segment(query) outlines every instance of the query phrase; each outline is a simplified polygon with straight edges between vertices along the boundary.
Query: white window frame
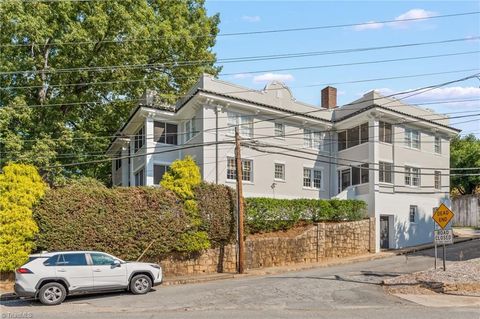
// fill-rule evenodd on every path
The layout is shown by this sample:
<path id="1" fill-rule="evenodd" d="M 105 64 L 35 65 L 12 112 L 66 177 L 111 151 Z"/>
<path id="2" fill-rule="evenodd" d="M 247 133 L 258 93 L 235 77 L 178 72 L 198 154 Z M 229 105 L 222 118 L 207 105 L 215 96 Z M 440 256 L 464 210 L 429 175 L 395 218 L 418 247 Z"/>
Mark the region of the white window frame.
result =
<path id="1" fill-rule="evenodd" d="M 195 116 L 188 120 L 184 123 L 184 142 L 187 142 L 194 137 L 198 133 L 196 129 L 196 118 Z"/>
<path id="2" fill-rule="evenodd" d="M 394 171 L 394 167 L 392 162 L 383 161 L 379 161 L 379 182 L 382 183 L 389 184 L 393 184 L 393 180 L 394 176 L 393 171 Z M 387 171 L 385 165 L 388 164 L 390 165 L 390 170 L 388 171 L 390 176 L 390 182 L 386 181 L 386 176 Z M 382 179 L 382 171 L 384 176 L 383 181 Z M 384 166 L 382 170 L 382 165 Z"/>
<path id="3" fill-rule="evenodd" d="M 393 124 L 389 123 L 390 122 L 379 121 L 379 141 L 383 143 L 392 144 L 393 140 L 393 128 L 394 130 Z M 386 132 L 386 127 L 389 126 L 390 126 L 390 134 L 387 135 Z"/>
<path id="4" fill-rule="evenodd" d="M 418 217 L 418 206 L 416 205 L 410 205 L 409 208 L 409 222 L 414 224 L 417 223 Z M 413 217 L 413 222 L 412 219 L 412 215 Z"/>
<path id="5" fill-rule="evenodd" d="M 308 128 L 304 128 L 303 132 L 304 146 L 305 148 L 314 149 L 316 150 L 325 151 L 325 134 L 327 133 L 311 130 L 313 129 Z"/>
<path id="6" fill-rule="evenodd" d="M 254 124 L 253 126 L 254 115 L 250 115 L 233 112 L 227 112 L 227 120 L 228 132 L 227 134 L 232 136 L 235 135 L 235 127 L 238 126 L 239 128 L 239 133 L 241 137 L 248 138 L 254 138 Z"/>
<path id="7" fill-rule="evenodd" d="M 441 171 L 434 171 L 434 189 L 439 190 L 443 189 L 442 188 L 441 177 L 442 176 Z"/>
<path id="8" fill-rule="evenodd" d="M 323 168 L 319 167 L 312 167 L 304 166 L 303 168 L 303 172 L 302 177 L 303 175 L 302 182 L 303 188 L 306 189 L 323 190 L 324 179 Z M 319 187 L 315 187 L 315 173 L 320 173 L 320 185 Z M 308 178 L 309 182 L 307 186 L 305 182 Z M 308 174 L 304 174 L 309 171 L 308 176 L 305 176 Z"/>
<path id="9" fill-rule="evenodd" d="M 286 178 L 286 167 L 285 163 L 275 162 L 274 165 L 274 180 L 276 181 L 280 181 L 284 182 Z M 282 167 L 282 173 L 281 171 L 282 176 L 281 177 L 277 177 L 277 166 Z"/>
<path id="10" fill-rule="evenodd" d="M 442 138 L 440 136 L 436 135 L 435 137 L 434 135 L 434 152 L 437 154 L 442 154 Z"/>
<path id="11" fill-rule="evenodd" d="M 414 149 L 420 150 L 421 148 L 421 132 L 418 130 L 410 128 L 405 128 L 405 146 L 409 148 Z M 415 137 L 416 134 L 416 139 Z"/>
<path id="12" fill-rule="evenodd" d="M 285 124 L 283 123 L 278 122 L 274 122 L 274 134 L 275 138 L 280 139 L 285 139 Z M 278 125 L 279 127 L 279 128 L 277 127 Z"/>
<path id="13" fill-rule="evenodd" d="M 413 166 L 409 165 L 405 165 L 405 185 L 413 187 L 420 187 L 421 183 L 421 175 L 420 168 L 418 167 Z"/>
<path id="14" fill-rule="evenodd" d="M 253 183 L 254 177 L 254 171 L 253 160 L 249 159 L 246 159 L 242 158 L 242 182 L 245 183 Z M 226 180 L 229 181 L 236 181 L 236 162 L 234 157 L 227 157 L 227 163 L 226 174 L 227 172 Z M 245 175 L 246 169 L 246 164 L 249 163 L 250 167 L 250 172 L 248 176 L 248 179 L 246 179 L 247 175 Z M 233 171 L 233 178 L 228 176 L 232 176 L 229 171 Z M 231 164 L 233 164 L 233 168 L 232 169 Z"/>

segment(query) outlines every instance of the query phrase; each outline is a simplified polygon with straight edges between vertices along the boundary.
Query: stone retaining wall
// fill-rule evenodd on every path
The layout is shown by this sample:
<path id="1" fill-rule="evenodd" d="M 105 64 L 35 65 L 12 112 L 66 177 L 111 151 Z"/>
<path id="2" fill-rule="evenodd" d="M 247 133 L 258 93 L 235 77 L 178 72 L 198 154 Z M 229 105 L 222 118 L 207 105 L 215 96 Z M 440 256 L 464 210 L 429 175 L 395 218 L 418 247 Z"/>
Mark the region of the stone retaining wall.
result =
<path id="1" fill-rule="evenodd" d="M 342 258 L 375 252 L 375 220 L 371 218 L 359 221 L 332 223 L 321 223 L 307 226 L 298 234 L 290 236 L 275 233 L 249 236 L 245 241 L 245 267 L 249 269 L 319 262 L 329 259 Z M 236 272 L 236 245 L 227 245 L 219 248 L 210 249 L 200 254 L 195 254 L 190 256 L 174 255 L 159 261 L 166 277 L 229 272 Z"/>

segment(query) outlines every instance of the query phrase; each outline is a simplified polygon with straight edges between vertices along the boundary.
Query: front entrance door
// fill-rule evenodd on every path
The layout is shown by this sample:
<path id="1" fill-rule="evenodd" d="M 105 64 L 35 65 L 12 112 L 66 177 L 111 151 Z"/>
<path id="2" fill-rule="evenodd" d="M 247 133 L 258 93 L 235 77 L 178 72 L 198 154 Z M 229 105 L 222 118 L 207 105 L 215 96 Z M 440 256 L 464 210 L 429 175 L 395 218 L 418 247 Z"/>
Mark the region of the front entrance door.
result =
<path id="1" fill-rule="evenodd" d="M 388 249 L 389 247 L 389 217 L 387 216 L 380 216 L 380 248 L 384 249 Z"/>

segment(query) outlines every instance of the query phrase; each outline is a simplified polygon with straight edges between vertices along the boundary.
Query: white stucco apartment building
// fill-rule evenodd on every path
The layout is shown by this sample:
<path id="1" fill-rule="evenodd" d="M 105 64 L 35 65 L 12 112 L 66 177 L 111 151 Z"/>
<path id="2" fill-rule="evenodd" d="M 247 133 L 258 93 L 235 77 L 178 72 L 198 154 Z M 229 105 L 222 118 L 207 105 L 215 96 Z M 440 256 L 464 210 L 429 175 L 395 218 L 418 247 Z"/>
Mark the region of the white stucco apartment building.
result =
<path id="1" fill-rule="evenodd" d="M 242 139 L 243 183 L 244 195 L 248 197 L 361 199 L 367 202 L 369 215 L 376 218 L 377 248 L 400 248 L 433 241 L 432 209 L 448 199 L 449 187 L 449 139 L 460 131 L 450 126 L 448 117 L 392 98 L 383 97 L 373 90 L 359 99 L 341 107 L 336 107 L 336 88 L 328 87 L 322 90 L 322 107 L 317 107 L 297 101 L 287 87 L 277 82 L 270 83 L 261 92 L 216 79 L 209 75 L 203 75 L 184 97 L 173 106 L 159 105 L 154 92 L 147 92 L 110 145 L 107 152 L 112 158 L 112 183 L 117 186 L 157 185 L 170 164 L 175 160 L 190 155 L 196 160 L 205 181 L 235 186 L 234 146 L 233 142 L 235 126 L 239 126 Z"/>

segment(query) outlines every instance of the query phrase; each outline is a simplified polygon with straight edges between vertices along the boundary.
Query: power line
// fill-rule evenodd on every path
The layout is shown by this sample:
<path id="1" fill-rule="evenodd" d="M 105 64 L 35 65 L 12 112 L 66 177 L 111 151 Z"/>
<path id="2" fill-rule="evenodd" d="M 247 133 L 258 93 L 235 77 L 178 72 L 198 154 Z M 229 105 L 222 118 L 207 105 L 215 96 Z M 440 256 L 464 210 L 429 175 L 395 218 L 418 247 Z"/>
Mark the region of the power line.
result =
<path id="1" fill-rule="evenodd" d="M 248 56 L 205 60 L 168 61 L 161 62 L 157 62 L 153 64 L 132 64 L 108 66 L 94 66 L 88 67 L 66 68 L 39 70 L 8 71 L 0 72 L 0 75 L 31 74 L 56 74 L 76 72 L 93 71 L 97 72 L 104 71 L 108 71 L 120 69 L 140 69 L 164 67 L 168 66 L 177 67 L 208 64 L 213 63 L 231 63 L 248 62 L 294 58 L 308 57 L 322 55 L 340 54 L 380 50 L 418 46 L 451 43 L 480 39 L 479 35 L 474 37 L 460 38 L 426 42 L 408 43 L 393 45 L 369 47 L 329 50 L 323 51 L 313 51 L 267 55 Z"/>
<path id="2" fill-rule="evenodd" d="M 328 158 L 339 161 L 337 162 L 328 162 L 331 164 L 335 164 L 339 166 L 351 166 L 349 165 L 343 164 L 343 161 L 348 162 L 362 164 L 366 164 L 376 166 L 381 165 L 378 163 L 370 162 L 368 161 L 358 160 L 337 156 L 327 155 L 323 153 L 313 152 L 305 150 L 297 149 L 291 147 L 274 144 L 262 143 L 247 143 L 246 146 L 254 148 L 261 147 L 274 148 L 296 152 L 324 158 Z M 462 168 L 451 168 L 429 167 L 420 167 L 421 169 L 430 170 L 465 170 L 479 170 L 480 172 L 480 167 Z M 406 166 L 404 165 L 393 165 L 392 163 L 392 167 L 403 168 Z"/>
<path id="3" fill-rule="evenodd" d="M 340 28 L 360 26 L 366 26 L 380 23 L 382 24 L 397 23 L 446 18 L 472 15 L 476 15 L 480 13 L 480 11 L 472 11 L 468 12 L 465 12 L 431 16 L 425 17 L 375 21 L 377 22 L 367 22 L 327 25 L 307 27 L 291 28 L 276 29 L 252 31 L 237 32 L 213 34 L 193 35 L 181 36 L 181 38 L 199 38 L 214 37 L 218 38 L 223 37 L 241 36 L 248 35 L 258 35 L 278 33 L 291 32 L 318 30 Z M 132 42 L 144 42 L 157 41 L 167 38 L 164 36 L 160 37 L 150 38 L 117 39 L 113 40 L 87 41 L 55 42 L 50 43 L 51 46 L 70 45 L 75 45 L 100 44 L 104 43 L 121 44 Z M 0 47 L 29 47 L 36 44 L 34 43 L 13 43 L 8 44 L 1 44 Z M 87 2 L 91 0 L 68 0 L 72 2 Z M 42 2 L 59 2 L 61 1 L 49 0 L 43 0 Z M 24 2 L 41 2 L 32 0 L 28 1 L 23 0 Z"/>
<path id="4" fill-rule="evenodd" d="M 414 95 L 421 94 L 431 89 L 441 87 L 453 83 L 466 80 L 478 76 L 476 75 L 472 75 L 467 77 L 438 84 L 420 88 L 414 90 L 403 92 L 397 93 L 390 95 L 384 97 L 388 97 L 404 93 L 412 92 L 416 92 L 400 99 L 395 100 L 385 103 L 383 106 Z M 319 109 L 317 110 L 308 111 L 302 113 L 303 115 L 321 111 L 323 110 Z M 287 118 L 291 117 L 298 116 L 298 114 L 288 115 L 282 116 L 277 119 Z M 263 119 L 251 123 L 256 123 L 268 121 L 275 120 L 275 118 L 271 119 Z M 213 130 L 220 129 L 221 128 L 213 128 L 211 129 L 206 129 L 202 131 L 205 132 Z M 363 103 L 363 101 L 355 103 L 351 103 L 350 106 L 359 103 Z M 231 126 L 222 127 L 227 129 Z M 417 120 L 413 122 L 419 121 L 423 121 L 421 120 Z M 334 131 L 333 129 L 328 131 Z M 87 163 L 89 162 L 84 162 Z"/>
<path id="5" fill-rule="evenodd" d="M 440 72 L 427 73 L 413 74 L 380 78 L 360 79 L 351 81 L 339 82 L 329 82 L 300 86 L 291 86 L 290 89 L 302 88 L 319 87 L 327 85 L 332 85 L 356 83 L 379 81 L 386 80 L 408 78 L 413 78 L 425 76 L 429 76 L 446 74 L 467 72 L 474 71 L 479 71 L 479 69 L 463 69 L 461 70 L 455 70 Z M 9 107 L 19 108 L 24 107 L 46 107 L 69 106 L 74 106 L 90 104 L 100 104 L 105 105 L 113 103 L 138 102 L 142 101 L 142 99 L 117 99 L 119 100 L 103 101 L 95 101 L 73 102 L 62 103 L 44 104 L 25 104 L 10 106 Z M 226 92 L 223 94 L 233 94 L 253 92 L 262 92 L 254 89 L 247 89 L 241 90 Z M 125 81 L 110 81 L 110 83 L 122 83 Z M 271 88 L 268 90 L 280 90 L 284 88 Z M 412 103 L 418 105 L 425 105 L 429 103 Z M 192 95 L 178 95 L 178 97 L 187 97 Z M 150 81 L 150 79 L 143 79 L 137 81 Z M 459 102 L 470 101 L 469 100 L 462 100 L 458 100 Z M 136 80 L 126 80 L 127 82 Z M 435 102 L 430 103 L 435 105 Z"/>
<path id="6" fill-rule="evenodd" d="M 428 59 L 435 58 L 453 56 L 467 55 L 479 53 L 480 49 L 475 51 L 468 51 L 444 54 L 422 56 L 401 58 L 358 62 L 354 62 L 322 65 L 275 69 L 259 70 L 231 73 L 220 73 L 219 76 L 228 76 L 242 74 L 254 74 L 270 72 L 293 71 L 315 69 L 340 67 L 356 65 L 364 65 L 382 63 L 386 63 L 404 61 Z M 48 84 L 47 86 L 43 85 L 14 86 L 0 87 L 0 90 L 31 89 L 34 89 L 48 87 L 46 88 L 62 87 L 94 85 L 101 84 L 111 84 L 114 82 L 80 82 L 78 83 L 52 84 Z M 193 76 L 186 76 L 185 78 L 193 78 Z M 182 78 L 181 76 L 176 78 Z M 159 79 L 154 79 L 158 81 Z"/>
<path id="7" fill-rule="evenodd" d="M 247 139 L 244 138 L 245 141 L 249 142 L 254 142 L 261 139 L 274 138 L 276 135 L 266 135 L 258 137 Z M 79 156 L 72 156 L 67 158 L 80 157 L 85 156 L 89 158 L 90 154 L 80 153 Z M 324 139 L 332 141 L 330 143 L 326 143 L 326 145 L 331 145 L 337 143 L 338 141 L 334 139 Z M 147 147 L 145 146 L 141 149 L 148 151 L 148 149 L 157 149 L 158 146 Z M 168 145 L 166 144 L 159 147 L 164 148 L 169 148 L 177 146 L 175 145 Z M 297 133 L 289 134 L 288 136 L 298 135 L 302 135 L 305 133 L 301 132 L 302 133 Z M 90 156 L 107 156 L 103 152 L 101 155 L 93 154 Z M 369 138 L 368 142 L 376 142 L 373 136 L 372 139 Z M 399 132 L 395 133 L 392 133 L 392 137 L 394 135 L 402 134 L 404 132 Z M 466 169 L 480 169 L 480 168 L 463 168 Z M 371 125 L 368 127 L 377 127 L 377 125 Z M 425 144 L 427 142 L 422 140 L 421 144 Z M 230 138 L 232 137 L 224 134 L 222 135 Z M 39 156 L 36 158 L 49 158 L 47 157 L 43 157 Z M 320 156 L 326 156 L 321 154 L 316 154 Z M 480 112 L 479 114 L 473 116 L 480 116 Z M 355 160 L 349 160 L 353 161 L 360 162 Z M 478 121 L 476 119 L 472 121 Z M 192 143 L 187 145 L 193 145 Z M 3 154 L 9 154 L 4 152 Z M 56 155 L 62 155 L 61 153 Z M 201 146 L 195 146 L 200 147 Z M 288 144 L 291 145 L 293 144 Z"/>
<path id="8" fill-rule="evenodd" d="M 181 147 L 176 148 L 162 151 L 147 152 L 140 154 L 136 154 L 107 159 L 103 159 L 84 162 L 72 163 L 58 165 L 47 166 L 40 168 L 46 170 L 56 168 L 58 168 L 88 164 L 106 162 L 112 162 L 110 161 L 125 159 L 157 154 L 162 154 L 180 150 L 188 149 L 203 146 L 211 146 L 219 144 L 233 144 L 233 140 L 228 141 L 213 142 L 193 144 L 191 145 L 185 145 Z M 473 173 L 475 174 L 467 173 L 458 173 L 453 174 L 440 174 L 443 176 L 479 176 L 480 173 Z M 311 160 L 317 162 L 321 162 L 329 164 L 338 164 L 335 162 L 313 159 L 304 157 L 304 159 Z M 276 152 L 268 152 L 272 154 L 287 155 L 289 154 Z M 435 173 L 421 173 L 420 171 L 419 175 L 435 175 Z M 364 169 L 373 170 L 378 170 L 380 169 L 374 168 L 369 167 Z M 403 171 L 392 171 L 392 173 L 406 173 Z M 450 168 L 441 169 L 439 168 L 436 170 L 450 170 Z M 263 150 L 256 150 L 260 152 L 266 152 Z M 315 154 L 309 154 L 312 155 L 317 155 Z M 349 166 L 347 165 L 341 165 L 344 166 Z M 251 147 L 254 149 L 256 147 Z"/>
<path id="9" fill-rule="evenodd" d="M 86 137 L 72 137 L 68 138 L 64 137 L 60 138 L 48 138 L 48 140 L 89 140 L 96 139 L 119 138 L 129 138 L 134 137 L 139 135 L 137 134 L 124 134 L 120 135 L 94 135 Z M 478 110 L 472 110 L 468 111 L 463 111 L 444 113 L 447 114 L 462 114 L 467 113 L 478 112 Z M 465 117 L 480 116 L 480 113 L 476 114 L 472 114 L 460 116 L 450 117 L 447 119 L 463 118 Z M 285 137 L 290 137 L 303 134 L 303 132 L 298 133 L 293 133 L 287 134 L 281 135 Z M 256 139 L 259 137 L 277 137 L 273 135 L 263 135 L 255 134 L 256 136 L 250 139 Z M 401 122 L 402 124 L 406 124 L 420 122 L 424 120 L 413 120 Z M 181 133 L 176 133 L 176 137 L 192 134 L 189 132 L 185 132 Z M 42 139 L 20 139 L 21 141 L 26 142 L 37 141 Z M 312 131 L 312 133 L 322 133 L 331 132 L 332 130 L 323 130 L 319 131 Z M 197 120 L 204 119 L 215 119 L 215 117 L 198 117 Z M 442 117 L 443 118 L 438 118 L 428 119 L 432 121 L 446 119 Z M 269 127 L 262 128 L 256 128 L 253 130 L 266 129 L 272 130 Z M 439 114 L 430 114 L 425 116 L 439 116 Z M 376 125 L 371 125 L 370 127 L 379 127 Z M 148 136 L 145 138 L 154 138 L 153 136 L 149 137 Z M 259 115 L 252 115 L 250 116 L 255 117 Z M 9 153 L 3 152 L 4 155 Z M 228 118 L 224 116 L 220 118 Z M 206 133 L 214 134 L 210 132 L 206 132 Z M 325 138 L 321 140 L 329 140 Z M 0 138 L 0 142 L 4 141 Z M 203 132 L 202 130 L 197 133 Z M 479 98 L 474 100 L 480 100 Z M 458 100 L 454 101 L 458 103 Z M 228 126 L 227 129 L 231 129 Z"/>
<path id="10" fill-rule="evenodd" d="M 464 81 L 468 79 L 476 77 L 478 75 L 472 75 L 460 79 L 442 83 L 440 84 L 424 87 L 414 90 L 409 90 L 388 95 L 384 96 L 384 98 L 387 98 L 402 94 L 418 91 L 417 95 L 425 92 L 420 90 L 430 89 L 440 87 L 457 82 Z M 275 120 L 278 119 L 283 119 L 296 116 L 310 114 L 316 112 L 329 111 L 325 109 L 316 109 L 310 111 L 304 112 L 300 114 L 288 115 L 281 116 L 277 118 L 274 117 L 255 121 L 256 122 L 252 122 L 252 125 L 256 123 Z M 348 107 L 358 104 L 364 103 L 364 101 L 361 101 L 348 104 L 344 110 L 349 111 Z M 409 96 L 397 99 L 384 104 L 384 106 L 391 103 L 410 97 Z M 212 131 L 218 128 L 214 128 L 210 129 L 203 130 L 203 132 Z M 231 126 L 227 126 L 225 127 L 220 127 L 217 129 L 227 129 Z M 114 137 L 123 137 L 121 136 L 115 135 Z M 341 107 L 338 111 L 342 110 Z"/>

